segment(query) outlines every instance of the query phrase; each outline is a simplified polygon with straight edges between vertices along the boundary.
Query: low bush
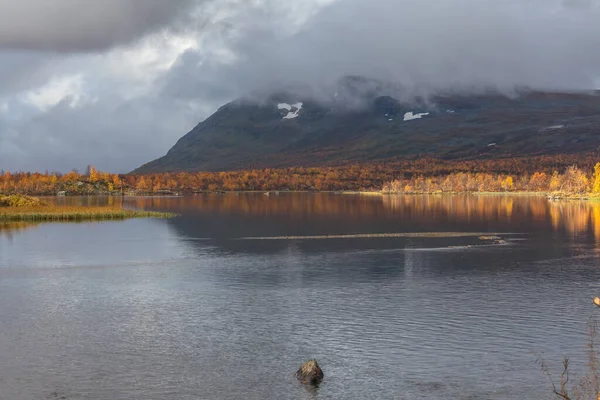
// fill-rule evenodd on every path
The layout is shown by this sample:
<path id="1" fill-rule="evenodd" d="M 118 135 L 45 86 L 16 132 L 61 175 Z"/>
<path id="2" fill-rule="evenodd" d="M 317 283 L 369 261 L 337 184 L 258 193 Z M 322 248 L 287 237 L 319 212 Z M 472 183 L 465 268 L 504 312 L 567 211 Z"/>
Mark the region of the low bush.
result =
<path id="1" fill-rule="evenodd" d="M 12 195 L 4 196 L 0 195 L 0 207 L 21 208 L 27 207 L 28 208 L 41 207 L 47 204 L 38 198 L 24 195 Z"/>

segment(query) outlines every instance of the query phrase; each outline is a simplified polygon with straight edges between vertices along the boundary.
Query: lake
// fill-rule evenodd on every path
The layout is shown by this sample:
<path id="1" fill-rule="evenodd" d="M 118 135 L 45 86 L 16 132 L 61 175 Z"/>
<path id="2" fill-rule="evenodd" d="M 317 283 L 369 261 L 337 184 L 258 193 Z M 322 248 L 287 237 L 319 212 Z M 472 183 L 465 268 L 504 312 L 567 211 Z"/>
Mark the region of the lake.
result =
<path id="1" fill-rule="evenodd" d="M 550 399 L 550 383 L 535 361 L 542 354 L 554 373 L 559 375 L 563 356 L 569 356 L 575 372 L 585 368 L 588 320 L 600 311 L 592 305 L 592 298 L 600 294 L 600 203 L 551 201 L 541 197 L 476 196 L 377 196 L 297 193 L 254 194 L 148 198 L 61 198 L 58 203 L 104 204 L 124 201 L 126 207 L 176 212 L 178 219 L 65 224 L 15 224 L 0 227 L 0 399 Z M 326 378 L 317 390 L 299 385 L 294 374 L 302 362 L 314 357 L 320 362 Z M 479 239 L 483 233 L 501 236 L 501 241 Z"/>

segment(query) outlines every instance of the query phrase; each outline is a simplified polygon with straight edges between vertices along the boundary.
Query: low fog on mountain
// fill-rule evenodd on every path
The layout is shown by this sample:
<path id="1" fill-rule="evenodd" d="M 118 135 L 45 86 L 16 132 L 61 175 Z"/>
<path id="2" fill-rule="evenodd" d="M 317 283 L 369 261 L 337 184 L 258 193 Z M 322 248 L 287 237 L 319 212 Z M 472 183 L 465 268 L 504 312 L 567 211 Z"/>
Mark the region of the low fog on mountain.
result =
<path id="1" fill-rule="evenodd" d="M 266 0 L 249 2 L 239 0 L 109 1 L 83 5 L 75 0 L 13 2 L 0 0 L 0 170 L 68 170 L 92 164 L 107 171 L 125 172 L 164 154 L 183 135 L 224 104 L 242 96 L 296 88 L 304 95 L 320 101 L 332 96 L 339 78 L 350 75 L 377 79 L 387 91 L 407 97 L 451 90 L 468 93 L 495 90 L 511 95 L 523 88 L 554 91 L 587 91 L 600 88 L 600 1 L 548 1 L 428 0 L 314 0 L 292 3 Z"/>

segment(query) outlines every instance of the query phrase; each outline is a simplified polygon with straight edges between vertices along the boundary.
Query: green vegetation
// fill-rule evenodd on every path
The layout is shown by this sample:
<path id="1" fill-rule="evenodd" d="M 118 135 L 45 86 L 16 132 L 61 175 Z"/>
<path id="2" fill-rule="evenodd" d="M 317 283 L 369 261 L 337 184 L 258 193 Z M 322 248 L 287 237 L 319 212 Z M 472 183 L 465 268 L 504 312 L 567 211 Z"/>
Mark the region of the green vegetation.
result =
<path id="1" fill-rule="evenodd" d="M 0 196 L 0 222 L 41 222 L 45 221 L 56 222 L 81 221 L 120 220 L 135 218 L 169 218 L 174 216 L 174 214 L 157 212 L 128 210 L 117 207 L 108 206 L 104 207 L 61 207 L 49 205 L 37 198 L 26 196 L 13 195 L 11 196 Z"/>

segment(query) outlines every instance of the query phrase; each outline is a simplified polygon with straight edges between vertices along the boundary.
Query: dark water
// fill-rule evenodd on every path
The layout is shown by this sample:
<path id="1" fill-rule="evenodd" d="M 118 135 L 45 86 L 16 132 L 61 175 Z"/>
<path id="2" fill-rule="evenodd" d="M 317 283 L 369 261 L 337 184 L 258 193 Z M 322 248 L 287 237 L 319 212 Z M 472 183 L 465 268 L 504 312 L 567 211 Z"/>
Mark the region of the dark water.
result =
<path id="1" fill-rule="evenodd" d="M 126 206 L 179 212 L 183 216 L 172 220 L 135 220 L 103 223 L 0 226 L 0 399 L 550 399 L 549 382 L 535 362 L 540 353 L 557 373 L 563 356 L 570 356 L 575 371 L 585 367 L 586 329 L 589 317 L 598 312 L 590 302 L 600 291 L 600 203 L 550 202 L 543 198 L 473 197 L 386 197 L 314 194 L 250 195 L 211 195 L 188 198 L 142 198 L 125 200 Z M 319 389 L 310 391 L 297 383 L 293 374 L 303 360 L 316 356 L 327 377 Z M 492 245 L 473 236 L 447 237 L 439 232 L 498 232 L 507 242 Z M 370 238 L 359 234 L 434 232 L 439 234 Z M 358 235 L 352 238 L 286 239 L 282 236 Z M 116 199 L 93 199 L 61 199 L 102 204 Z"/>

